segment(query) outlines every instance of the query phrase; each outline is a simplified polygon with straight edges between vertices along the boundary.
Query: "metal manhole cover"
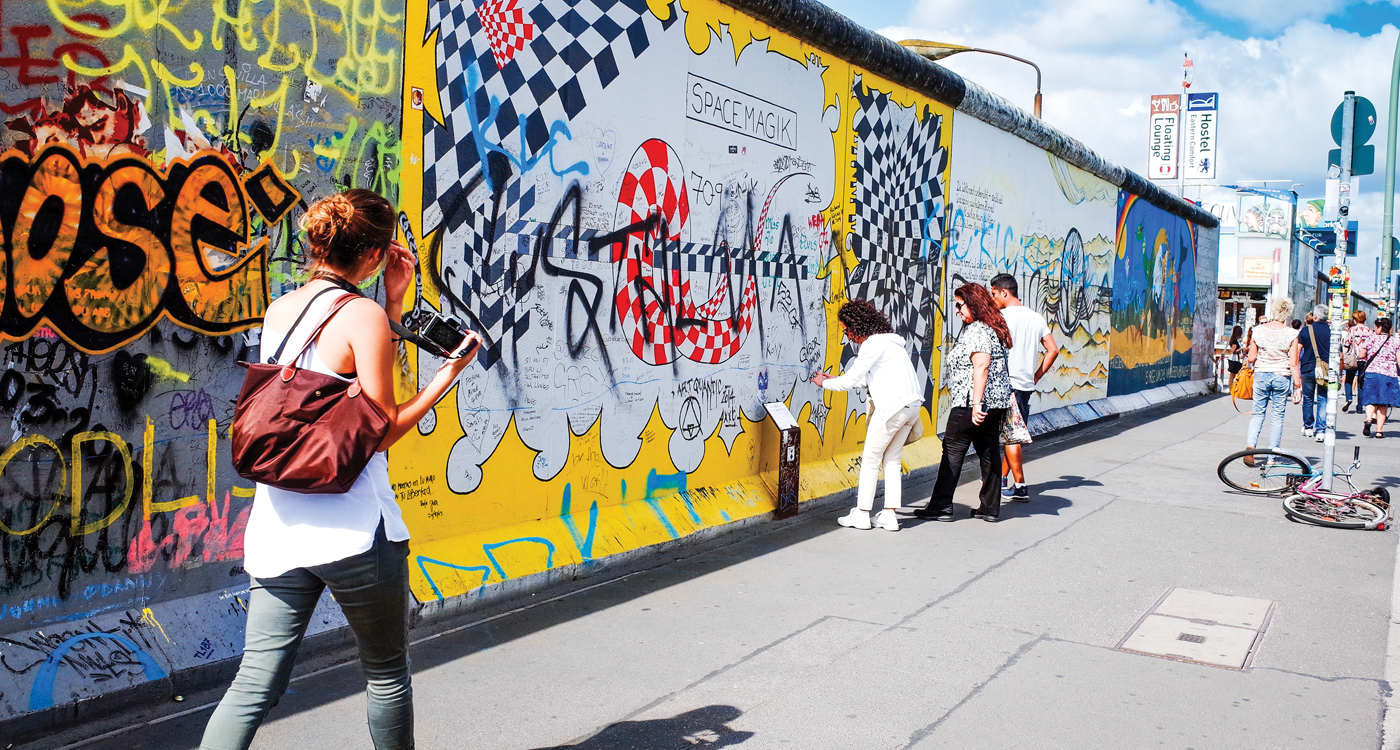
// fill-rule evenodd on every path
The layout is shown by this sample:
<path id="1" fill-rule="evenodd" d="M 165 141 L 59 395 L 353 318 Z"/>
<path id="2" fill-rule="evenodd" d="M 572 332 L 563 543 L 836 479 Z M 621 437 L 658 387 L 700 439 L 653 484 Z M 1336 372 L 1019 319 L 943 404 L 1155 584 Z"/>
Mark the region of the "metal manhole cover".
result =
<path id="1" fill-rule="evenodd" d="M 1238 670 L 1248 666 L 1271 617 L 1274 601 L 1217 594 L 1176 588 L 1168 591 L 1134 626 L 1117 645 L 1118 650 Z"/>

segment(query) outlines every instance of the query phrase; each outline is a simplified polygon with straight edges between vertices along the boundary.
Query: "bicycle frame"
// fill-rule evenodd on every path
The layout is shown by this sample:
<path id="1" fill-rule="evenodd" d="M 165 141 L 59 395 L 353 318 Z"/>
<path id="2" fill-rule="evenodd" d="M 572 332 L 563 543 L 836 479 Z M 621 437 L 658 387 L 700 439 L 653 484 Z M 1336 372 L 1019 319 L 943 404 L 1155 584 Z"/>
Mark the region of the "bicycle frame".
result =
<path id="1" fill-rule="evenodd" d="M 1297 495 L 1306 497 L 1313 501 L 1326 504 L 1333 507 L 1356 501 L 1374 503 L 1374 499 L 1369 493 L 1356 491 L 1354 487 L 1352 492 L 1342 495 L 1335 493 L 1326 494 L 1319 490 L 1323 478 L 1319 475 L 1315 479 L 1310 479 L 1295 489 Z M 1380 519 L 1367 523 L 1364 528 L 1368 530 L 1385 529 L 1389 525 L 1390 513 L 1388 508 L 1383 508 L 1384 514 Z"/>
<path id="2" fill-rule="evenodd" d="M 1320 486 L 1321 476 L 1320 470 L 1310 459 L 1298 452 L 1285 448 L 1280 447 L 1272 450 L 1296 459 L 1303 464 L 1309 466 L 1309 473 L 1299 485 L 1294 490 L 1299 491 L 1310 483 L 1315 483 L 1315 487 Z M 1355 450 L 1353 463 L 1345 470 L 1336 470 L 1333 475 L 1335 479 L 1340 479 L 1355 493 L 1359 492 L 1351 480 L 1353 473 L 1360 465 L 1360 449 L 1358 445 Z M 1280 476 L 1293 476 L 1292 467 L 1288 467 L 1291 471 L 1286 471 Z M 1265 468 L 1264 476 L 1273 476 Z"/>

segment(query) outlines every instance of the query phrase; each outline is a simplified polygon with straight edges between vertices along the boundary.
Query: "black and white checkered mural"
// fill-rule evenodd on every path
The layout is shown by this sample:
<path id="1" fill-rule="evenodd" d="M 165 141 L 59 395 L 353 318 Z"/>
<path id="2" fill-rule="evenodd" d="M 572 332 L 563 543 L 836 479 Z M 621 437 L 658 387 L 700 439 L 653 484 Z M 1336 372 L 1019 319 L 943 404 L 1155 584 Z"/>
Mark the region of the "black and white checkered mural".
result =
<path id="1" fill-rule="evenodd" d="M 567 460 L 568 436 L 604 422 L 603 454 L 616 467 L 631 464 L 654 411 L 677 430 L 670 441 L 671 461 L 678 470 L 694 471 L 716 433 L 731 448 L 744 423 L 764 418 L 763 401 L 791 398 L 794 410 L 822 396 L 807 378 L 821 363 L 826 282 L 818 277 L 833 245 L 823 213 L 839 193 L 833 135 L 843 107 L 832 104 L 820 59 L 769 52 L 765 43 L 746 43 L 738 56 L 725 33 L 699 53 L 692 48 L 678 2 L 655 14 L 642 0 L 433 0 L 423 37 L 434 43 L 436 91 L 441 117 L 423 117 L 423 257 L 442 311 L 458 315 L 485 338 L 480 367 L 469 370 L 457 399 L 464 428 L 479 434 L 455 445 L 448 471 L 460 491 L 475 484 L 479 466 L 511 424 L 538 454 L 535 475 L 552 477 Z"/>
<path id="2" fill-rule="evenodd" d="M 926 383 L 925 403 L 931 405 L 934 392 L 929 370 L 939 304 L 947 199 L 944 181 L 949 157 L 943 145 L 944 119 L 925 107 L 923 112 L 896 104 L 888 94 L 866 87 L 858 73 L 853 83 L 854 174 L 855 210 L 848 239 L 850 249 L 861 262 L 848 273 L 849 296 L 871 300 L 887 314 L 896 332 L 907 338 L 920 380 Z"/>

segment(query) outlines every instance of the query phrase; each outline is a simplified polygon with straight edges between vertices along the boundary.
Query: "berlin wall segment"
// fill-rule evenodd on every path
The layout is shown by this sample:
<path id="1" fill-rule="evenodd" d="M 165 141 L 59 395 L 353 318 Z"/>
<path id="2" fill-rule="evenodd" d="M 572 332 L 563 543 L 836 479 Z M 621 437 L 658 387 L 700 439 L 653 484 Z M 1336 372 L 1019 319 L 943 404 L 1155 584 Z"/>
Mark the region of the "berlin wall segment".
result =
<path id="1" fill-rule="evenodd" d="M 804 500 L 854 487 L 864 431 L 863 394 L 827 394 L 808 382 L 811 371 L 837 371 L 856 354 L 833 321 L 843 301 L 867 297 L 889 314 L 926 386 L 922 419 L 936 425 L 950 289 L 1004 270 L 1020 279 L 1027 301 L 1050 318 L 1064 350 L 1037 407 L 1070 406 L 1187 378 L 1202 354 L 1198 282 L 1205 256 L 1192 212 L 1144 189 L 1124 191 L 1132 175 L 1007 108 L 980 118 L 962 110 L 996 105 L 976 87 L 805 1 L 782 6 L 869 45 L 832 50 L 720 1 L 368 0 L 343 5 L 261 0 L 195 0 L 151 14 L 143 2 L 80 1 L 0 4 L 0 225 L 5 245 L 0 262 L 0 410 L 11 422 L 0 456 L 0 725 L 14 725 L 240 655 L 248 580 L 240 565 L 252 489 L 229 470 L 228 427 L 242 372 L 233 362 L 255 356 L 265 306 L 304 280 L 296 221 L 309 201 L 351 186 L 378 190 L 400 209 L 401 238 L 420 258 L 409 318 L 441 310 L 465 319 L 487 339 L 478 364 L 390 456 L 391 477 L 411 531 L 411 588 L 419 603 L 470 602 L 516 583 L 764 515 L 774 508 L 774 432 L 764 424 L 763 402 L 785 400 L 802 425 Z M 433 372 L 433 358 L 409 348 L 400 365 L 407 383 Z M 912 469 L 936 464 L 940 446 L 931 436 L 905 453 Z M 327 597 L 311 632 L 336 631 L 345 621 Z"/>

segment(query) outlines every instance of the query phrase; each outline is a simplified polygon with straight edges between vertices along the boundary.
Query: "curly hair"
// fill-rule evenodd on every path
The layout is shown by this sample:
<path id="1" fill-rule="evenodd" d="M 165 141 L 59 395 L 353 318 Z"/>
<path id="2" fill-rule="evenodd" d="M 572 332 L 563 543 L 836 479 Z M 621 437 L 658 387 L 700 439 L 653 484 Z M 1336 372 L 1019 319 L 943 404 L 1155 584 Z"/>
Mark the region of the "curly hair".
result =
<path id="1" fill-rule="evenodd" d="M 326 266 L 332 269 L 350 270 L 355 268 L 372 252 L 389 245 L 395 233 L 395 217 L 392 206 L 380 195 L 366 189 L 353 189 L 315 201 L 300 219 L 300 227 L 306 231 L 308 243 L 307 256 L 312 266 Z"/>
<path id="2" fill-rule="evenodd" d="M 873 335 L 893 332 L 889 319 L 870 302 L 863 299 L 856 299 L 843 304 L 838 313 L 838 320 L 845 325 L 849 335 L 863 339 Z"/>
<path id="3" fill-rule="evenodd" d="M 1292 301 L 1285 297 L 1278 297 L 1271 300 L 1267 306 L 1267 317 L 1272 321 L 1288 324 L 1290 316 L 1294 309 L 1294 305 Z"/>
<path id="4" fill-rule="evenodd" d="M 973 322 L 981 322 L 991 327 L 1004 347 L 1011 348 L 1013 342 L 1006 322 L 987 289 L 979 284 L 969 283 L 958 288 L 954 293 L 955 298 L 962 300 L 972 314 Z"/>

